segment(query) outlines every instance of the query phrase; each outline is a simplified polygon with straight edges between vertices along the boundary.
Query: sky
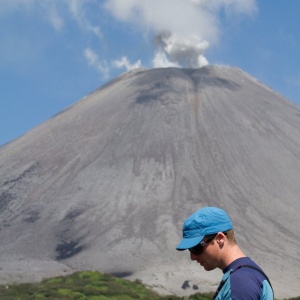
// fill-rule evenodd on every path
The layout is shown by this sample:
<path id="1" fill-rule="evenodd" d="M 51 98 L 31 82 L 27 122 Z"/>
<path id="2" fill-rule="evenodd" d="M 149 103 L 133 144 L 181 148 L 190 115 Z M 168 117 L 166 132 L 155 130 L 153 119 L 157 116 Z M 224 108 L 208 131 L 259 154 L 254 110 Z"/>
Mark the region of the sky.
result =
<path id="1" fill-rule="evenodd" d="M 181 67 L 198 68 L 207 65 L 221 65 L 237 67 L 254 77 L 298 106 L 300 105 L 300 0 L 94 0 L 0 0 L 0 146 L 12 141 L 71 105 L 112 79 L 135 68 Z"/>

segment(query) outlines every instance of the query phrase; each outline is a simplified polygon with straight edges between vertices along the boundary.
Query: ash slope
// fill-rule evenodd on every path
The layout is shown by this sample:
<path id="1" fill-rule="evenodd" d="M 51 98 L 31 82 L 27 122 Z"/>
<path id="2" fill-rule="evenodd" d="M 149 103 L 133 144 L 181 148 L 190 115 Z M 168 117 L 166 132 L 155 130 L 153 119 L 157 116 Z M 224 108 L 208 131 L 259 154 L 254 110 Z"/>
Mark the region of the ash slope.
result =
<path id="1" fill-rule="evenodd" d="M 74 269 L 95 269 L 134 278 L 138 277 L 148 284 L 159 285 L 161 291 L 181 293 L 195 293 L 194 289 L 182 289 L 182 284 L 187 280 L 201 291 L 215 289 L 222 272 L 207 273 L 188 259 L 188 254 L 175 251 L 175 247 L 180 239 L 182 222 L 194 210 L 209 205 L 222 207 L 228 211 L 235 225 L 239 244 L 249 256 L 261 264 L 272 280 L 277 297 L 290 297 L 299 295 L 300 202 L 300 109 L 253 78 L 236 68 L 209 66 L 197 70 L 179 69 L 157 69 L 128 73 L 91 94 L 60 114 L 55 116 L 20 138 L 0 148 L 0 251 L 2 280 L 30 279 L 62 273 Z"/>

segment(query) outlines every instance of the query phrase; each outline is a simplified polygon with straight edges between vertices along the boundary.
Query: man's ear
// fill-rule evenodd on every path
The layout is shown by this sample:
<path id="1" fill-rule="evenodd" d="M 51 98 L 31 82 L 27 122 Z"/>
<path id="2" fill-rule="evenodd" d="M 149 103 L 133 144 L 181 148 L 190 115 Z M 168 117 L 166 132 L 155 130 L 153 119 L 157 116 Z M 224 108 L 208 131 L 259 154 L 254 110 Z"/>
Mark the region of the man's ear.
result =
<path id="1" fill-rule="evenodd" d="M 215 239 L 216 239 L 216 240 L 219 245 L 220 246 L 222 247 L 223 246 L 225 242 L 226 236 L 223 232 L 218 232 L 218 233 Z"/>

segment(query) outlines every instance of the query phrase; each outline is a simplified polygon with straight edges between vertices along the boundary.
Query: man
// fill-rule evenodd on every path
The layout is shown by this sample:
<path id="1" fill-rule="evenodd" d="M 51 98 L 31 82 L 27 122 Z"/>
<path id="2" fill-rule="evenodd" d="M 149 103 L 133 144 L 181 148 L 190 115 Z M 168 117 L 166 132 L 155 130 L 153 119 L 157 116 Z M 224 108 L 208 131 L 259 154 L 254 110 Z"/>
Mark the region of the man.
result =
<path id="1" fill-rule="evenodd" d="M 272 287 L 268 278 L 259 266 L 244 254 L 237 244 L 234 234 L 232 222 L 224 210 L 214 207 L 206 207 L 197 211 L 187 218 L 183 225 L 183 237 L 176 250 L 189 250 L 191 260 L 198 262 L 207 272 L 219 267 L 223 272 L 222 280 L 215 294 L 214 299 L 221 300 L 226 299 L 260 299 L 269 300 L 274 299 Z"/>

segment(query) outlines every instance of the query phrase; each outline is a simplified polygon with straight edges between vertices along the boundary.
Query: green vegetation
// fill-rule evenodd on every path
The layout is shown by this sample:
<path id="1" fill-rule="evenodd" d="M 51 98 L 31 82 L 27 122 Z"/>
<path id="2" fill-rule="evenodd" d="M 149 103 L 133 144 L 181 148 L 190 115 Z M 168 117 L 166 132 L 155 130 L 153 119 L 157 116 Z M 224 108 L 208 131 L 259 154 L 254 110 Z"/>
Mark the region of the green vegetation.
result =
<path id="1" fill-rule="evenodd" d="M 64 276 L 46 279 L 39 283 L 4 285 L 0 286 L 0 299 L 15 300 L 23 300 L 62 299 L 93 300 L 128 300 L 132 299 L 151 300 L 174 300 L 185 299 L 174 296 L 161 296 L 147 288 L 138 280 L 133 282 L 115 277 L 111 275 L 88 271 L 78 272 L 68 276 Z M 203 300 L 212 299 L 212 295 L 195 296 L 188 298 L 194 300 Z"/>
<path id="2" fill-rule="evenodd" d="M 32 300 L 53 299 L 51 300 L 62 299 L 91 300 L 129 300 L 133 299 L 150 300 L 182 300 L 186 299 L 191 300 L 209 300 L 213 298 L 213 294 L 196 294 L 189 297 L 166 296 L 162 296 L 145 287 L 139 280 L 133 282 L 115 277 L 111 275 L 88 271 L 78 272 L 68 276 L 64 276 L 46 279 L 39 283 L 30 283 L 7 285 L 0 285 L 0 299 L 7 300 Z M 289 299 L 292 300 L 300 300 L 300 297 L 291 299 Z"/>

